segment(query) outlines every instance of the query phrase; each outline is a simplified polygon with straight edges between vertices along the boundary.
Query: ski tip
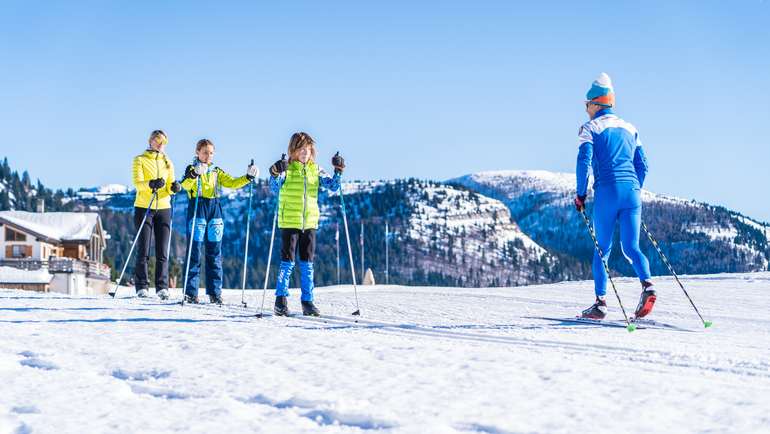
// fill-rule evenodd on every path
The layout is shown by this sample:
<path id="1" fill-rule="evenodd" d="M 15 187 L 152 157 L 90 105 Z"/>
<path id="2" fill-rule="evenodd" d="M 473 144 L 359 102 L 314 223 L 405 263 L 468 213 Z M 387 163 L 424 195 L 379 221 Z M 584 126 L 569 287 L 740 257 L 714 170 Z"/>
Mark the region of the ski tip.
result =
<path id="1" fill-rule="evenodd" d="M 713 324 L 712 321 L 704 321 L 704 328 L 708 328 L 712 327 Z"/>
<path id="2" fill-rule="evenodd" d="M 356 311 L 351 314 L 351 315 L 355 316 L 359 316 L 361 315 L 360 310 L 356 310 Z"/>
<path id="3" fill-rule="evenodd" d="M 636 330 L 637 329 L 637 325 L 635 324 L 628 324 L 627 328 L 628 332 L 632 332 Z"/>

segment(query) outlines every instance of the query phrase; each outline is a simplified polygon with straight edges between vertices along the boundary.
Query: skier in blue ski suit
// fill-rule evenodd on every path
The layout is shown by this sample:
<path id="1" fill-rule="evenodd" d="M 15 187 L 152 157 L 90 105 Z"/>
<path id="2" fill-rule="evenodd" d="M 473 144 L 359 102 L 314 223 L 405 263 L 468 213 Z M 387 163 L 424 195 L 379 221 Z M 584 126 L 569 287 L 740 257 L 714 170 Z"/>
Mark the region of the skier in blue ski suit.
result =
<path id="1" fill-rule="evenodd" d="M 591 120 L 580 127 L 579 134 L 579 151 L 577 159 L 577 194 L 575 205 L 578 211 L 584 211 L 588 188 L 589 172 L 592 168 L 594 179 L 594 229 L 603 257 L 595 250 L 592 267 L 595 286 L 596 303 L 581 313 L 584 318 L 603 319 L 607 312 L 605 297 L 608 277 L 602 261 L 608 261 L 611 250 L 615 225 L 619 223 L 622 252 L 631 264 L 642 284 L 642 294 L 635 315 L 642 318 L 651 311 L 656 298 L 652 283 L 649 262 L 639 247 L 639 242 L 642 208 L 641 192 L 648 170 L 648 163 L 637 131 L 634 126 L 618 117 L 613 110 L 615 101 L 614 90 L 609 76 L 603 72 L 593 84 L 587 95 L 586 110 Z"/>
<path id="2" fill-rule="evenodd" d="M 239 189 L 249 184 L 258 174 L 258 169 L 252 164 L 248 166 L 246 175 L 235 178 L 220 168 L 213 165 L 214 143 L 207 139 L 200 139 L 196 145 L 196 157 L 186 169 L 182 186 L 188 193 L 187 227 L 190 246 L 187 284 L 184 290 L 184 300 L 188 303 L 199 303 L 198 292 L 201 267 L 202 249 L 205 245 L 206 281 L 206 292 L 211 303 L 222 304 L 223 265 L 222 252 L 222 242 L 224 234 L 224 217 L 220 200 L 222 188 Z"/>

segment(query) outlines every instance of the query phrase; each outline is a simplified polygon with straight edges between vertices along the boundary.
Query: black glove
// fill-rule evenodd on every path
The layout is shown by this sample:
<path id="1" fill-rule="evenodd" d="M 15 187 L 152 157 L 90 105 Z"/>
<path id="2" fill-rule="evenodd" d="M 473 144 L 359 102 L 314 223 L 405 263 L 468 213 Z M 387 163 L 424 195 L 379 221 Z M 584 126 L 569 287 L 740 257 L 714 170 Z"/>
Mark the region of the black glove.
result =
<path id="1" fill-rule="evenodd" d="M 182 187 L 180 183 L 177 181 L 175 181 L 171 184 L 170 189 L 174 194 L 175 194 L 181 191 Z"/>
<path id="2" fill-rule="evenodd" d="M 254 181 L 255 177 L 259 175 L 259 170 L 254 164 L 254 160 L 252 159 L 248 167 L 247 168 L 247 172 L 245 176 L 246 176 L 249 181 Z"/>
<path id="3" fill-rule="evenodd" d="M 345 168 L 345 161 L 343 157 L 339 155 L 339 151 L 333 156 L 332 161 L 332 165 L 334 166 L 335 172 L 336 173 L 341 174 Z"/>
<path id="4" fill-rule="evenodd" d="M 164 187 L 165 185 L 165 180 L 162 178 L 158 178 L 149 181 L 149 187 L 153 190 L 158 190 Z"/>
<path id="5" fill-rule="evenodd" d="M 195 165 L 188 165 L 186 168 L 185 172 L 184 179 L 194 179 L 198 177 L 199 176 L 195 169 Z"/>
<path id="6" fill-rule="evenodd" d="M 270 172 L 273 177 L 278 177 L 282 173 L 286 171 L 288 167 L 288 162 L 285 158 L 287 155 L 283 154 L 281 159 L 275 162 L 270 168 Z"/>
<path id="7" fill-rule="evenodd" d="M 583 196 L 577 195 L 574 201 L 575 206 L 577 211 L 579 212 L 585 209 L 585 205 L 586 197 L 584 194 Z"/>

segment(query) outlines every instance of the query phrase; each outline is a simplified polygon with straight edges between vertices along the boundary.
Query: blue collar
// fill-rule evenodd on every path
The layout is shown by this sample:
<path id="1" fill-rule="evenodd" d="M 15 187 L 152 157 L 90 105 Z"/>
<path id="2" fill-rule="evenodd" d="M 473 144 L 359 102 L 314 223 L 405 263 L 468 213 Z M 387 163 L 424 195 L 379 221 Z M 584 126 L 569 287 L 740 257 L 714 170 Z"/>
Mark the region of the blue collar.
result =
<path id="1" fill-rule="evenodd" d="M 593 118 L 594 119 L 595 119 L 602 116 L 610 114 L 615 114 L 614 110 L 610 107 L 606 107 L 608 108 L 604 108 L 596 113 Z"/>

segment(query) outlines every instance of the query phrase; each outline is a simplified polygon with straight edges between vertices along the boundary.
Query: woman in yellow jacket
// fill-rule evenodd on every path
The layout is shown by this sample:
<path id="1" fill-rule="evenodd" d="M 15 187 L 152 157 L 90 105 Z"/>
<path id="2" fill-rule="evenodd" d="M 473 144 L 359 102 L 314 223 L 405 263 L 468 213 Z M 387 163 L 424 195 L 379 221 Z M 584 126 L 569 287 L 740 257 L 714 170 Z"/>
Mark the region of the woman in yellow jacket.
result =
<path id="1" fill-rule="evenodd" d="M 136 247 L 137 253 L 134 281 L 137 297 L 145 297 L 149 296 L 148 262 L 152 237 L 155 237 L 156 266 L 155 271 L 155 285 L 157 296 L 164 300 L 169 297 L 168 288 L 168 267 L 167 246 L 170 235 L 171 211 L 171 196 L 182 189 L 180 184 L 174 180 L 174 165 L 164 152 L 168 139 L 166 134 L 161 130 L 155 130 L 150 135 L 148 149 L 133 159 L 132 172 L 132 180 L 136 191 L 134 221 L 136 230 L 140 232 Z M 139 226 L 150 207 L 144 226 Z"/>
<path id="2" fill-rule="evenodd" d="M 223 277 L 221 248 L 224 228 L 223 215 L 220 202 L 221 188 L 239 189 L 249 184 L 260 173 L 254 164 L 248 166 L 246 175 L 237 178 L 233 177 L 220 168 L 213 165 L 215 146 L 209 139 L 201 139 L 196 145 L 196 157 L 191 165 L 187 166 L 182 186 L 188 193 L 189 203 L 187 217 L 188 237 L 192 236 L 192 249 L 189 255 L 190 261 L 184 298 L 186 303 L 199 303 L 198 292 L 200 271 L 201 247 L 205 243 L 206 251 L 206 291 L 211 303 L 222 304 L 221 292 Z M 195 222 L 191 221 L 195 213 Z M 197 212 L 194 211 L 197 203 Z"/>

